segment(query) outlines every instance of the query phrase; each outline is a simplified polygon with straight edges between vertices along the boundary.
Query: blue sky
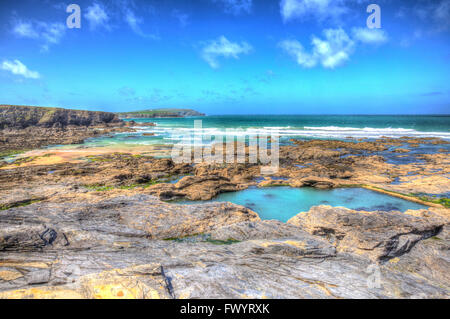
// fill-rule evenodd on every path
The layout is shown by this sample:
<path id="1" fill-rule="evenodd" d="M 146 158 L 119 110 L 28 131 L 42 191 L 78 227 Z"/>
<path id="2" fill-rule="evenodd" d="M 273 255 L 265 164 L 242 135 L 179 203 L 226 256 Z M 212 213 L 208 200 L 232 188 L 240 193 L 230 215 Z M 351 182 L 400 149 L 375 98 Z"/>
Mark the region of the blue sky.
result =
<path id="1" fill-rule="evenodd" d="M 1 1 L 0 6 L 0 103 L 11 104 L 53 106 L 93 110 L 124 111 L 164 107 L 192 108 L 211 114 L 403 114 L 450 113 L 450 0 L 395 1 L 389 0 L 204 0 L 191 1 L 171 0 L 146 1 L 130 0 L 74 0 L 67 3 L 56 1 L 25 0 L 21 1 Z M 366 7 L 371 3 L 377 3 L 381 9 L 382 29 L 368 29 Z M 72 2 L 81 7 L 81 29 L 68 29 L 66 8 Z"/>

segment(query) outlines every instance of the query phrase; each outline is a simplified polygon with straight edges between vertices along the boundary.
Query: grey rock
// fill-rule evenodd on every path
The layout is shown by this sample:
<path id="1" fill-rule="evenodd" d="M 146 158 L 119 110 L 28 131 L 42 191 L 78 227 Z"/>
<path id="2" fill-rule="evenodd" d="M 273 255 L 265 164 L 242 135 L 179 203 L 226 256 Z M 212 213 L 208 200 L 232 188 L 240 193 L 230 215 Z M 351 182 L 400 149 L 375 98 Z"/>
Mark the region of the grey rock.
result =
<path id="1" fill-rule="evenodd" d="M 31 272 L 27 283 L 30 285 L 41 284 L 43 284 L 49 282 L 50 278 L 50 271 L 48 270 L 37 270 L 39 271 L 35 271 Z"/>
<path id="2" fill-rule="evenodd" d="M 442 240 L 412 236 L 399 236 L 394 258 L 382 263 L 375 256 L 385 256 L 386 249 L 376 250 L 374 255 L 361 253 L 363 245 L 357 240 L 347 242 L 356 245 L 354 249 L 342 249 L 342 239 L 359 230 L 363 235 L 369 247 L 377 240 L 383 243 L 391 243 L 395 224 L 387 227 L 385 223 L 390 213 L 378 212 L 368 220 L 354 217 L 355 212 L 332 208 L 326 208 L 331 220 L 318 220 L 302 226 L 274 221 L 261 221 L 256 214 L 241 206 L 219 203 L 192 205 L 167 204 L 149 195 L 121 196 L 98 201 L 50 203 L 42 202 L 0 212 L 0 298 L 223 298 L 422 298 L 449 298 L 447 230 L 444 226 L 436 236 L 442 236 Z M 393 220 L 401 231 L 413 226 L 420 231 L 440 227 L 438 222 L 419 217 L 391 214 Z M 335 223 L 335 241 L 327 239 L 324 231 Z M 24 278 L 2 275 L 2 271 L 16 271 L 25 274 Z M 318 209 L 313 209 L 309 213 L 312 217 Z M 185 240 L 187 235 L 197 240 Z M 371 237 L 368 232 L 376 234 Z"/>

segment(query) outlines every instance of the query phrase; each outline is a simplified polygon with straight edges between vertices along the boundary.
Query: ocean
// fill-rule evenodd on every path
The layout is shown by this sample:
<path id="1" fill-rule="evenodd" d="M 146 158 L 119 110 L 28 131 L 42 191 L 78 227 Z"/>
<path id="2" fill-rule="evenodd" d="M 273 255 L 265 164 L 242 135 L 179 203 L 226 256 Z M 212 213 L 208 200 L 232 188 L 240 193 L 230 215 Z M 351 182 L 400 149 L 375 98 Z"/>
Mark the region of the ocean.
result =
<path id="1" fill-rule="evenodd" d="M 199 133 L 199 129 L 194 127 L 194 122 L 201 119 L 202 131 L 205 134 L 241 135 L 252 136 L 259 134 L 275 134 L 280 136 L 280 143 L 285 142 L 292 138 L 309 139 L 332 139 L 361 138 L 377 139 L 383 136 L 390 137 L 437 137 L 450 141 L 450 115 L 301 115 L 215 115 L 200 117 L 180 118 L 134 119 L 134 121 L 144 123 L 153 122 L 157 126 L 141 127 L 136 127 L 137 132 L 131 133 L 120 133 L 112 137 L 93 138 L 86 141 L 85 146 L 105 146 L 115 144 L 140 145 L 166 145 L 180 142 L 184 139 L 187 144 L 191 142 L 185 135 Z"/>

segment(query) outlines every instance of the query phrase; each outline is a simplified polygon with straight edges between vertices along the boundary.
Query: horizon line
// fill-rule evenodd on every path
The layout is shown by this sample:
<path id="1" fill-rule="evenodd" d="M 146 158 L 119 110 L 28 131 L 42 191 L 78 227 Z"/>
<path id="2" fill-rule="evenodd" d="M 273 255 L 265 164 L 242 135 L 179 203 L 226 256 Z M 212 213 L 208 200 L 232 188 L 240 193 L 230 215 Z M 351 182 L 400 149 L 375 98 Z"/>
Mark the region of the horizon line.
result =
<path id="1" fill-rule="evenodd" d="M 197 111 L 196 109 L 183 107 L 163 107 L 153 108 L 131 111 L 113 111 L 93 110 L 89 110 L 85 108 L 81 109 L 77 109 L 72 107 L 48 106 L 16 104 L 0 104 L 0 106 L 34 107 L 41 108 L 52 108 L 74 110 L 95 112 L 118 113 L 130 113 L 144 111 L 164 109 L 183 110 L 190 109 L 199 112 L 205 113 L 205 116 L 189 116 L 184 118 L 202 117 L 209 116 L 261 116 L 286 115 L 317 116 L 321 116 L 325 115 L 330 116 L 450 116 L 450 113 L 382 113 L 244 113 L 238 114 L 234 113 L 226 114 L 207 114 L 203 111 Z"/>

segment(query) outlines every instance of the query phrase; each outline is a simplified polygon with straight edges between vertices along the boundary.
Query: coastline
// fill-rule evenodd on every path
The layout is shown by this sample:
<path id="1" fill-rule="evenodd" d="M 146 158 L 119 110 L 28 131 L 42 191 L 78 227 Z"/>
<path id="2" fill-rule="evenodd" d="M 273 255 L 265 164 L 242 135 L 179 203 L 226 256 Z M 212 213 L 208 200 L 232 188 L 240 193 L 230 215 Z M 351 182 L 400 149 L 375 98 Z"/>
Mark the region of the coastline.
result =
<path id="1" fill-rule="evenodd" d="M 28 0 L 1 4 L 3 20 L 0 68 L 1 97 L 0 110 L 0 299 L 109 299 L 159 299 L 155 309 L 171 317 L 274 317 L 292 307 L 294 312 L 330 299 L 450 299 L 450 0 L 383 1 L 317 0 L 208 0 L 204 1 L 86 0 L 73 3 Z"/>
<path id="2" fill-rule="evenodd" d="M 79 298 L 194 298 L 200 296 L 189 287 L 193 280 L 206 292 L 202 297 L 213 298 L 277 297 L 290 298 L 350 298 L 358 296 L 373 298 L 395 298 L 419 295 L 417 273 L 421 276 L 420 283 L 434 298 L 447 298 L 449 287 L 443 285 L 448 275 L 448 265 L 442 257 L 450 242 L 448 227 L 450 217 L 445 196 L 439 205 L 431 195 L 449 193 L 449 152 L 442 152 L 449 142 L 436 138 L 383 138 L 375 139 L 291 139 L 280 146 L 280 167 L 276 174 L 261 176 L 260 164 L 232 164 L 223 165 L 175 163 L 168 158 L 168 144 L 151 144 L 115 143 L 101 147 L 94 143 L 34 149 L 0 166 L 0 298 L 61 298 L 69 296 Z M 311 192 L 357 186 L 371 191 L 424 205 L 422 209 L 400 212 L 385 210 L 355 210 L 318 203 L 305 211 L 298 211 L 286 222 L 263 219 L 258 212 L 237 204 L 211 201 L 220 194 L 272 188 L 284 185 L 295 189 L 310 188 Z M 119 135 L 124 141 L 155 138 L 143 135 L 149 127 L 118 126 L 120 130 L 102 131 L 111 137 L 96 136 L 97 142 Z M 386 284 L 382 290 L 372 290 L 366 287 L 366 268 L 371 265 L 381 267 Z M 294 284 L 284 283 L 281 296 L 277 282 L 286 280 L 280 267 L 289 267 Z M 165 287 L 161 266 L 165 274 L 174 278 L 172 293 Z M 244 292 L 232 290 L 238 281 Z M 429 194 L 429 200 L 421 200 L 422 194 Z M 337 270 L 342 276 L 329 276 Z M 188 206 L 179 201 L 194 201 Z M 303 286 L 305 280 L 315 284 Z M 105 261 L 112 267 L 100 266 Z"/>
<path id="3" fill-rule="evenodd" d="M 112 126 L 108 125 L 102 128 L 97 125 L 92 128 L 95 132 L 93 137 L 89 129 L 82 129 L 87 133 L 76 141 L 79 145 L 73 143 L 72 132 L 65 146 L 57 146 L 26 151 L 17 154 L 8 160 L 9 164 L 4 162 L 0 167 L 1 171 L 22 167 L 60 164 L 65 163 L 79 163 L 85 161 L 88 157 L 107 156 L 113 154 L 129 154 L 133 156 L 144 156 L 169 157 L 172 144 L 163 141 L 159 144 L 134 144 L 133 140 L 142 136 L 152 138 L 160 134 L 160 125 L 145 121 L 140 123 L 132 120 L 128 122 L 118 122 Z M 338 158 L 343 158 L 355 156 L 361 156 L 362 152 L 370 158 L 370 154 L 385 157 L 391 165 L 390 154 L 394 154 L 399 158 L 408 157 L 409 153 L 416 150 L 420 153 L 419 145 L 436 145 L 434 153 L 438 153 L 442 150 L 437 147 L 446 147 L 450 144 L 444 140 L 428 137 L 420 138 L 403 136 L 399 138 L 382 137 L 377 139 L 356 139 L 348 137 L 342 140 L 320 139 L 297 143 L 297 139 L 292 139 L 282 147 L 282 151 L 288 152 L 292 151 L 292 145 L 299 145 L 310 143 L 312 147 L 307 147 L 308 152 L 314 151 L 305 160 L 326 158 L 330 154 L 335 162 Z M 364 178 L 359 178 L 353 183 L 336 178 L 332 181 L 326 180 L 322 183 L 325 187 L 348 187 L 348 185 L 355 185 L 392 196 L 433 207 L 444 207 L 443 205 L 421 198 L 417 195 L 411 195 L 415 190 L 413 185 L 412 190 L 407 193 L 389 182 L 365 184 Z M 106 140 L 114 139 L 114 135 L 121 135 L 134 138 L 130 142 L 125 139 L 120 142 L 106 145 L 86 144 L 91 138 Z M 302 187 L 302 183 L 295 179 L 287 182 L 274 181 L 269 178 L 261 183 L 261 186 L 275 186 L 286 185 L 294 187 Z M 436 193 L 426 188 L 420 189 L 414 193 Z M 324 156 L 319 154 L 323 146 L 329 154 Z M 395 177 L 397 181 L 402 175 L 406 179 L 410 174 L 403 173 Z M 69 127 L 59 130 L 71 132 L 74 127 Z M 440 177 L 444 172 L 436 172 L 435 176 Z M 39 130 L 55 132 L 53 128 L 46 129 Z M 345 149 L 349 146 L 353 147 L 357 145 L 356 149 Z M 291 172 L 285 172 L 286 177 L 290 177 Z M 442 170 L 436 167 L 436 162 L 432 169 Z M 404 165 L 409 169 L 415 165 Z M 313 170 L 309 170 L 309 174 L 316 174 Z M 423 155 L 419 156 L 434 156 L 431 154 Z M 384 179 L 379 176 L 375 180 Z M 168 119 L 160 119 L 164 122 Z M 399 163 L 393 162 L 394 166 Z M 438 165 L 445 163 L 441 161 Z M 449 193 L 448 189 L 443 191 Z M 301 166 L 299 162 L 296 166 Z"/>

